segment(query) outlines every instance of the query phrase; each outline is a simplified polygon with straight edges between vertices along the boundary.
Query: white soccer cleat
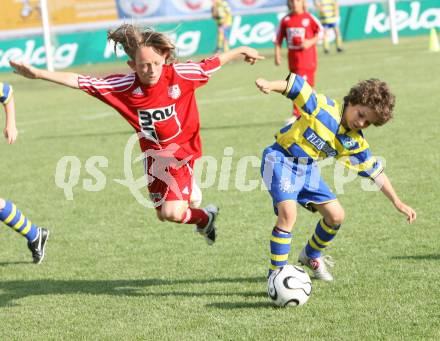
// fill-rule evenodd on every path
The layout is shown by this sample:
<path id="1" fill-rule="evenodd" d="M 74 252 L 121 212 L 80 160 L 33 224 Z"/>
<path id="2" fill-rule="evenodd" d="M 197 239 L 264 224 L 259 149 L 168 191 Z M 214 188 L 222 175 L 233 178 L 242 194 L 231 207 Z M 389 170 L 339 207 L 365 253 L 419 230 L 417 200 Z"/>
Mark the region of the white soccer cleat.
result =
<path id="1" fill-rule="evenodd" d="M 305 248 L 303 248 L 298 258 L 298 262 L 305 266 L 309 268 L 313 271 L 314 278 L 329 282 L 334 280 L 332 274 L 328 271 L 327 267 L 334 267 L 334 262 L 330 256 L 323 257 L 313 258 L 308 257 L 305 252 Z"/>

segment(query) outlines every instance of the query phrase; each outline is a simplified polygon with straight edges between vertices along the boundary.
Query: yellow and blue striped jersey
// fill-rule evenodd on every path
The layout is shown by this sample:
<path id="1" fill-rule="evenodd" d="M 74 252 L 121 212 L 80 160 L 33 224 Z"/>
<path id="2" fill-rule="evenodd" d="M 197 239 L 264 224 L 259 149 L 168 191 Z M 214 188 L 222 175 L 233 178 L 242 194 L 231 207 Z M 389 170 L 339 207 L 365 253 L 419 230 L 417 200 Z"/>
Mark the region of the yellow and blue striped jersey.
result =
<path id="1" fill-rule="evenodd" d="M 9 84 L 0 82 L 0 103 L 7 104 L 11 98 L 12 96 L 13 90 L 11 86 Z"/>
<path id="2" fill-rule="evenodd" d="M 230 7 L 227 1 L 226 0 L 222 0 L 220 1 L 216 1 L 214 5 L 216 8 L 217 15 L 218 15 L 216 19 L 219 24 L 227 26 L 231 26 L 232 24 L 232 15 Z"/>
<path id="3" fill-rule="evenodd" d="M 320 20 L 322 24 L 333 24 L 337 22 L 338 21 L 338 17 L 336 15 L 336 5 L 337 7 L 336 1 L 338 0 L 320 0 L 316 1 L 321 5 L 321 10 L 320 8 L 319 14 Z"/>
<path id="4" fill-rule="evenodd" d="M 294 102 L 301 113 L 301 117 L 292 124 L 282 128 L 275 136 L 277 143 L 293 157 L 317 160 L 332 157 L 339 159 L 349 168 L 357 171 L 360 176 L 374 178 L 384 170 L 382 166 L 371 153 L 368 144 L 363 135 L 361 130 L 347 130 L 341 124 L 343 106 L 338 102 L 324 95 L 314 93 L 313 89 L 301 76 L 291 73 L 287 79 L 288 83 L 286 90 L 283 94 Z"/>

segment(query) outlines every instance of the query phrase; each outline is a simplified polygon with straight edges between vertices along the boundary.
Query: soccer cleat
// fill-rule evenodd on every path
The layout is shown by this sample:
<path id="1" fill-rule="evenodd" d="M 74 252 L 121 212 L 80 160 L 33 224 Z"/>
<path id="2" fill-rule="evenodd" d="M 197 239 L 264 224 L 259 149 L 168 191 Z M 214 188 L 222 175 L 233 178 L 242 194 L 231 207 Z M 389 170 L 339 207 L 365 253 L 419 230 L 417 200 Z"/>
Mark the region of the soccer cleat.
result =
<path id="1" fill-rule="evenodd" d="M 337 47 L 337 52 L 340 53 L 344 51 L 343 48 L 339 47 Z"/>
<path id="2" fill-rule="evenodd" d="M 198 227 L 196 228 L 196 232 L 197 232 L 204 236 L 205 239 L 208 244 L 208 245 L 212 245 L 215 243 L 216 237 L 216 230 L 215 221 L 219 211 L 218 207 L 217 207 L 213 205 L 208 205 L 207 207 L 203 209 L 208 215 L 209 219 L 207 225 L 203 228 Z"/>
<path id="3" fill-rule="evenodd" d="M 305 266 L 309 268 L 313 271 L 314 277 L 315 279 L 319 279 L 325 281 L 333 281 L 333 277 L 329 271 L 328 271 L 327 267 L 334 267 L 334 261 L 329 256 L 325 257 L 311 258 L 307 256 L 305 252 L 305 248 L 303 248 L 298 258 L 298 262 Z"/>
<path id="4" fill-rule="evenodd" d="M 28 242 L 28 246 L 29 250 L 32 252 L 33 263 L 38 264 L 39 264 L 43 261 L 45 254 L 45 247 L 49 236 L 49 232 L 47 229 L 43 228 L 38 228 L 39 232 L 37 237 L 34 241 L 30 242 Z"/>

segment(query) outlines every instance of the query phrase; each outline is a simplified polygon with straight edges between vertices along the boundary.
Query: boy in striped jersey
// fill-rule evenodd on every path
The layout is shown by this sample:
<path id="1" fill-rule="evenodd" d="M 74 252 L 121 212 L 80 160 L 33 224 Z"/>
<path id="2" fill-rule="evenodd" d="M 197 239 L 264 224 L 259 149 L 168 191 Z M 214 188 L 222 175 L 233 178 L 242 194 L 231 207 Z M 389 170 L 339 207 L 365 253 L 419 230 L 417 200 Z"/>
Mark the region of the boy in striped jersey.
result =
<path id="1" fill-rule="evenodd" d="M 32 253 L 33 261 L 36 264 L 42 263 L 45 253 L 45 248 L 49 233 L 47 229 L 38 227 L 25 217 L 15 205 L 14 203 L 0 198 L 0 220 L 13 229 L 25 237 L 28 241 L 28 247 Z M 3 131 L 5 137 L 10 145 L 16 141 L 17 136 L 17 132 L 15 120 L 15 107 L 12 87 L 9 84 L 0 82 L 0 103 L 2 103 L 6 114 L 6 125 Z"/>
<path id="2" fill-rule="evenodd" d="M 325 54 L 330 52 L 329 33 L 330 30 L 333 30 L 335 35 L 336 45 L 337 52 L 343 52 L 342 43 L 342 39 L 339 27 L 340 16 L 339 9 L 339 5 L 337 0 L 314 0 L 314 3 L 319 15 L 321 23 L 324 29 L 323 36 L 323 45 Z"/>
<path id="3" fill-rule="evenodd" d="M 395 102 L 395 98 L 385 83 L 375 79 L 362 81 L 353 87 L 341 103 L 322 95 L 315 94 L 310 86 L 301 76 L 291 73 L 286 80 L 272 81 L 257 78 L 256 85 L 264 94 L 274 91 L 282 94 L 293 101 L 301 111 L 301 117 L 293 124 L 283 127 L 276 135 L 276 142 L 264 150 L 261 171 L 265 183 L 272 197 L 277 220 L 270 242 L 271 260 L 269 275 L 287 263 L 292 235 L 291 231 L 296 220 L 298 203 L 312 212 L 318 211 L 323 217 L 318 222 L 314 233 L 300 253 L 298 261 L 313 271 L 315 278 L 332 282 L 333 277 L 327 268 L 322 252 L 332 241 L 339 230 L 345 215 L 343 208 L 321 177 L 316 161 L 330 156 L 342 160 L 346 166 L 356 171 L 360 176 L 369 178 L 375 182 L 383 193 L 393 204 L 398 211 L 406 215 L 408 222 L 412 223 L 416 218 L 416 212 L 401 201 L 395 192 L 380 163 L 371 153 L 367 142 L 363 136 L 362 129 L 366 129 L 370 124 L 381 126 L 391 119 Z"/>
<path id="4" fill-rule="evenodd" d="M 230 32 L 233 20 L 231 10 L 227 0 L 213 0 L 212 8 L 211 10 L 212 16 L 216 23 L 217 27 L 217 43 L 216 52 L 225 52 L 229 50 L 229 40 Z"/>
<path id="5" fill-rule="evenodd" d="M 11 61 L 10 63 L 17 73 L 32 79 L 43 79 L 76 89 L 80 89 L 102 101 L 117 110 L 138 133 L 140 146 L 145 156 L 145 171 L 148 177 L 148 191 L 156 209 L 157 216 L 160 221 L 169 221 L 181 224 L 193 224 L 209 245 L 214 244 L 216 237 L 215 220 L 219 209 L 211 204 L 201 210 L 191 205 L 193 192 L 199 191 L 193 180 L 193 168 L 195 160 L 201 156 L 200 122 L 194 91 L 208 82 L 212 74 L 222 66 L 242 54 L 246 62 L 253 64 L 259 59 L 263 59 L 254 48 L 240 47 L 204 60 L 200 62 L 172 63 L 175 47 L 166 35 L 149 29 L 143 30 L 132 25 L 125 24 L 108 33 L 108 39 L 122 46 L 129 57 L 128 64 L 134 73 L 127 74 L 116 74 L 100 79 L 68 72 L 53 72 L 37 69 L 29 65 Z"/>

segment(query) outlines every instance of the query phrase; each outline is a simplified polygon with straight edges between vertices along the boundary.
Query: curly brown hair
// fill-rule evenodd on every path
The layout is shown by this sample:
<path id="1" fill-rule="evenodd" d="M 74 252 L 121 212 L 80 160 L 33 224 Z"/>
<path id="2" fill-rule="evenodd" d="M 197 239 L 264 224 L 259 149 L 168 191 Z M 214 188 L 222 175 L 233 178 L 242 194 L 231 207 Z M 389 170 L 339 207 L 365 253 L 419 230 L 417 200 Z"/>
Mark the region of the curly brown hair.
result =
<path id="1" fill-rule="evenodd" d="M 163 56 L 166 56 L 166 62 L 172 61 L 175 57 L 175 46 L 168 37 L 163 33 L 157 32 L 150 28 L 143 29 L 131 24 L 124 24 L 115 29 L 107 32 L 107 37 L 108 41 L 114 41 L 114 48 L 116 54 L 117 45 L 120 44 L 123 48 L 125 52 L 133 61 L 135 60 L 136 52 L 139 47 L 145 46 L 152 47 L 154 51 Z"/>
<path id="2" fill-rule="evenodd" d="M 350 105 L 363 105 L 373 110 L 376 116 L 375 122 L 371 122 L 376 126 L 381 126 L 388 122 L 393 116 L 393 111 L 395 104 L 395 96 L 386 83 L 377 79 L 373 78 L 371 79 L 361 81 L 350 89 L 348 95 L 344 97 L 344 106 Z"/>

